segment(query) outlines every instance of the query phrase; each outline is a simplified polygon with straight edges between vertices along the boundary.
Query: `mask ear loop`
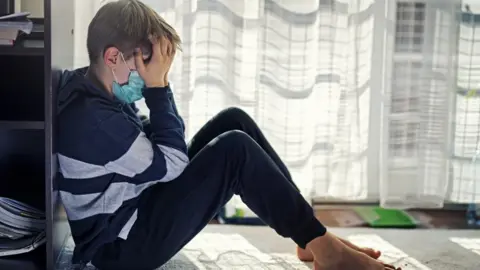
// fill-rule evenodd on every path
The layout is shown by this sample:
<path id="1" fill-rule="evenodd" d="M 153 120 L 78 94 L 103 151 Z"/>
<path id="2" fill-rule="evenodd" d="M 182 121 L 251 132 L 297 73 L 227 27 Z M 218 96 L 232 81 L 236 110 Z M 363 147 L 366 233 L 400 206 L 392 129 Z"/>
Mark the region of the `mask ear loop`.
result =
<path id="1" fill-rule="evenodd" d="M 132 71 L 129 67 L 124 58 L 124 57 L 123 53 L 120 53 L 121 58 L 129 72 L 128 79 L 130 79 L 131 73 Z M 127 81 L 128 83 L 128 80 Z"/>
<path id="2" fill-rule="evenodd" d="M 124 58 L 123 53 L 120 53 L 120 57 L 121 55 L 122 60 L 127 67 L 128 69 L 128 66 Z M 130 69 L 129 68 L 129 70 L 130 70 Z"/>
<path id="3" fill-rule="evenodd" d="M 114 68 L 112 68 L 111 71 L 115 81 L 116 82 L 118 83 L 118 79 L 115 73 Z"/>
<path id="4" fill-rule="evenodd" d="M 111 68 L 112 74 L 116 82 L 118 83 L 118 79 L 116 75 L 114 70 L 116 69 L 112 68 L 112 70 Z M 129 69 L 127 64 L 124 58 L 123 53 L 120 53 L 121 58 L 125 65 L 129 70 L 130 72 L 130 69 Z"/>

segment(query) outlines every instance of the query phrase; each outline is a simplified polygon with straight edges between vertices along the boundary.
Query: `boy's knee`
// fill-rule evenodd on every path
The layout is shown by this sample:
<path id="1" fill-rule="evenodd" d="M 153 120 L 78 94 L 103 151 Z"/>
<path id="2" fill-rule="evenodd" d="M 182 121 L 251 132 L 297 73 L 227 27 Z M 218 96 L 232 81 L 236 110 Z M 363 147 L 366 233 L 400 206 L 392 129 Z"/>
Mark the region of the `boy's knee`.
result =
<path id="1" fill-rule="evenodd" d="M 246 120 L 250 121 L 251 120 L 252 120 L 250 116 L 244 111 L 241 109 L 237 107 L 230 107 L 220 112 L 220 115 L 222 115 L 234 121 L 236 120 L 242 122 Z"/>
<path id="2" fill-rule="evenodd" d="M 242 131 L 238 130 L 233 130 L 224 133 L 219 136 L 219 139 L 223 141 L 224 143 L 234 145 L 248 143 L 251 141 L 253 141 L 251 137 L 246 133 Z"/>
<path id="3" fill-rule="evenodd" d="M 212 139 L 211 145 L 215 144 L 216 145 L 224 149 L 230 153 L 237 152 L 241 150 L 249 149 L 257 143 L 253 140 L 250 136 L 244 132 L 239 130 L 233 130 L 224 133 L 219 136 L 213 140 Z"/>
<path id="4" fill-rule="evenodd" d="M 226 158 L 229 162 L 235 160 L 243 160 L 252 156 L 257 157 L 258 151 L 261 149 L 255 141 L 246 133 L 242 131 L 237 130 L 233 130 L 224 133 L 216 138 L 212 143 L 222 154 L 220 158 Z"/>

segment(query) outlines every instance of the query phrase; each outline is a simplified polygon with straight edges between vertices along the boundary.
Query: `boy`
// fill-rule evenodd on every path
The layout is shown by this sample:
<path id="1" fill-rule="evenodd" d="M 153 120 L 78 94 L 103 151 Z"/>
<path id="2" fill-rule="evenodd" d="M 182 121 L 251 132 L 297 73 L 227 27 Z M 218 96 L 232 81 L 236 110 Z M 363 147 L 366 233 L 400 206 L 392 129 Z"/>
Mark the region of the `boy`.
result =
<path id="1" fill-rule="evenodd" d="M 73 259 L 74 263 L 91 263 L 101 269 L 154 269 L 165 263 L 199 232 L 234 194 L 240 195 L 245 203 L 266 223 L 282 236 L 291 238 L 299 245 L 300 257 L 315 260 L 317 269 L 395 269 L 377 261 L 379 253 L 370 249 L 361 249 L 328 233 L 314 215 L 312 209 L 297 190 L 286 167 L 269 144 L 253 120 L 238 108 L 225 110 L 208 122 L 194 137 L 189 146 L 185 143 L 183 119 L 178 114 L 168 80 L 168 73 L 176 51 L 180 46 L 180 39 L 174 29 L 153 10 L 137 0 L 123 0 L 107 4 L 100 9 L 88 27 L 87 45 L 90 61 L 90 67 L 65 73 L 63 86 L 59 92 L 58 122 L 59 126 L 58 156 L 60 169 L 59 186 L 61 199 L 66 209 L 76 246 Z M 137 117 L 134 102 L 144 97 L 150 112 L 149 121 L 142 121 Z"/>

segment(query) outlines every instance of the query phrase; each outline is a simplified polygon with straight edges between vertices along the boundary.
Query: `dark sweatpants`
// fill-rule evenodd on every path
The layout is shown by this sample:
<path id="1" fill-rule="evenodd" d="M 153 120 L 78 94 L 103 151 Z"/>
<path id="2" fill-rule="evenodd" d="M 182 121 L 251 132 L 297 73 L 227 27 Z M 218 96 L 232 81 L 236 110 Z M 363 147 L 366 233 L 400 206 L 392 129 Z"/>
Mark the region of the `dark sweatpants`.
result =
<path id="1" fill-rule="evenodd" d="M 216 214 L 235 194 L 240 195 L 243 201 L 267 224 L 282 236 L 292 238 L 300 247 L 305 247 L 309 241 L 324 234 L 326 230 L 315 217 L 312 209 L 301 195 L 293 182 L 287 169 L 252 119 L 240 109 L 232 108 L 222 112 L 207 123 L 194 137 L 189 146 L 190 163 L 182 174 L 175 180 L 153 186 L 144 192 L 140 200 L 137 220 L 126 240 L 119 239 L 102 247 L 96 254 L 92 262 L 98 269 L 133 269 L 137 270 L 148 269 L 155 269 L 168 261 L 197 234 L 201 231 Z"/>

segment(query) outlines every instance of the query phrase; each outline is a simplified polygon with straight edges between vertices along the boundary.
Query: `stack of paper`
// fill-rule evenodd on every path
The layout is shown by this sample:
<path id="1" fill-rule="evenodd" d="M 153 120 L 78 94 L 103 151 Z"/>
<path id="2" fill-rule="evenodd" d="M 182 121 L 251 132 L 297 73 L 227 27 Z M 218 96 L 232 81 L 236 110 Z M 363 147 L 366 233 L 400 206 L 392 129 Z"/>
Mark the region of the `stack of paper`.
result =
<path id="1" fill-rule="evenodd" d="M 33 26 L 33 24 L 27 17 L 31 14 L 27 12 L 23 12 L 21 13 L 17 13 L 11 14 L 4 16 L 0 16 L 0 45 L 8 45 L 13 46 L 19 34 L 27 34 L 27 35 L 31 33 Z"/>
<path id="2" fill-rule="evenodd" d="M 45 242 L 45 213 L 28 205 L 15 200 L 3 197 L 0 197 L 0 256 L 5 256 L 29 252 Z"/>

